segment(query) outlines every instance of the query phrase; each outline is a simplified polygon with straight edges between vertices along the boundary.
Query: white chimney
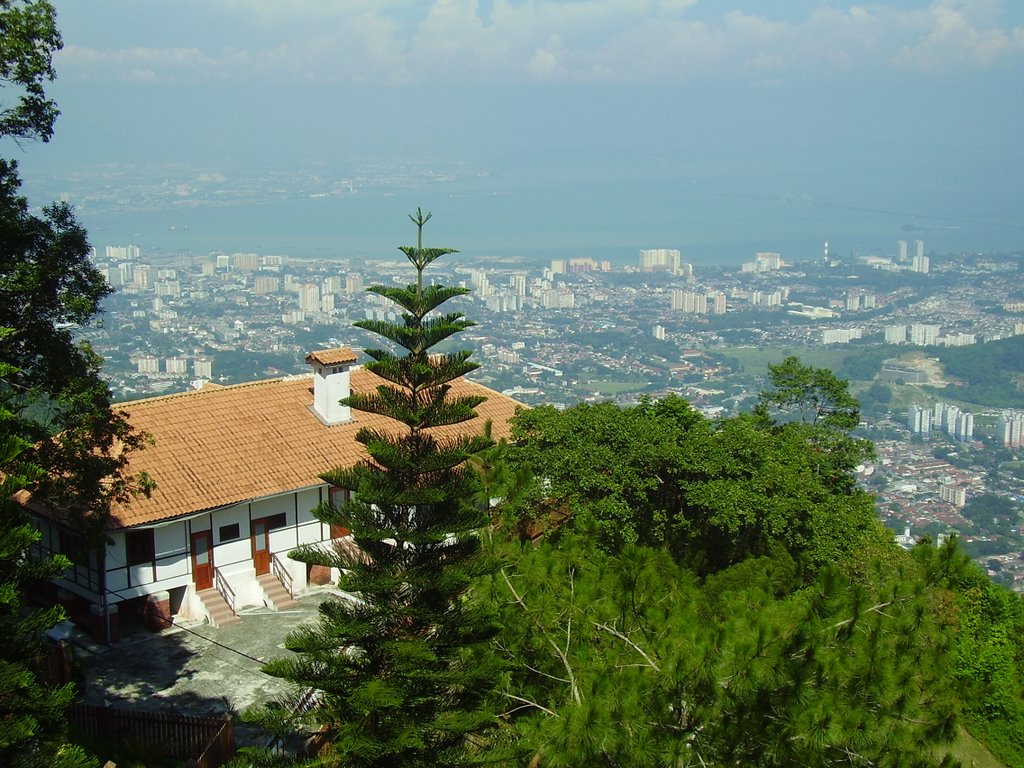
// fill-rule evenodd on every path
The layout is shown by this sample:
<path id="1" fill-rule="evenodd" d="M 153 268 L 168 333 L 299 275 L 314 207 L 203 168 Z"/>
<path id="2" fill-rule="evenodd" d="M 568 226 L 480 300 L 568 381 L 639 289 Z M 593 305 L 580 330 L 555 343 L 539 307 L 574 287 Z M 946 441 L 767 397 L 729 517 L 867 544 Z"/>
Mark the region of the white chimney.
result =
<path id="1" fill-rule="evenodd" d="M 340 400 L 350 395 L 350 371 L 357 358 L 354 352 L 346 347 L 316 351 L 306 356 L 305 361 L 312 365 L 314 370 L 314 394 L 313 411 L 324 424 L 333 425 L 352 421 L 351 408 L 339 404 Z"/>

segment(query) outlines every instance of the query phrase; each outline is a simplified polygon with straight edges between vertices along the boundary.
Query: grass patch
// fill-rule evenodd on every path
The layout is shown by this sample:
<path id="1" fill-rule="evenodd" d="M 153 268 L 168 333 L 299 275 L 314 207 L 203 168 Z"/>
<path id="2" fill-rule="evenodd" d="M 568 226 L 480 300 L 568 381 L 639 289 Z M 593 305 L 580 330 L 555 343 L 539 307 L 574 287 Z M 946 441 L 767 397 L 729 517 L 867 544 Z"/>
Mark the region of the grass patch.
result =
<path id="1" fill-rule="evenodd" d="M 1006 768 L 1006 764 L 1000 761 L 987 750 L 983 744 L 976 739 L 964 728 L 960 726 L 957 740 L 949 747 L 949 752 L 966 768 Z"/>
<path id="2" fill-rule="evenodd" d="M 820 347 L 792 347 L 770 348 L 735 347 L 717 347 L 708 351 L 737 359 L 741 364 L 744 374 L 754 376 L 766 376 L 769 364 L 775 365 L 780 363 L 790 356 L 798 357 L 803 364 L 819 368 L 827 368 L 836 372 L 841 370 L 844 359 L 858 350 L 847 347 L 840 348 Z"/>

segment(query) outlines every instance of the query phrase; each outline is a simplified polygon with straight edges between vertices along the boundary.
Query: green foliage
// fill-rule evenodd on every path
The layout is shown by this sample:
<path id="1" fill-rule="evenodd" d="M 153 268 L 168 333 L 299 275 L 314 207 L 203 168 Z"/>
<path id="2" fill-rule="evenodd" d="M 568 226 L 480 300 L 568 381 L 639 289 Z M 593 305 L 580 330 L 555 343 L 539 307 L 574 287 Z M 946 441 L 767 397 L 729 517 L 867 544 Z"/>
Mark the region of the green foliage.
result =
<path id="1" fill-rule="evenodd" d="M 539 480 L 527 500 L 510 510 L 520 532 L 546 523 L 545 518 L 567 516 L 578 529 L 591 527 L 603 547 L 613 552 L 630 543 L 665 547 L 680 561 L 702 573 L 715 572 L 751 556 L 766 555 L 782 546 L 809 573 L 848 556 L 863 538 L 875 535 L 878 527 L 870 495 L 855 487 L 850 470 L 865 456 L 865 444 L 827 426 L 799 423 L 775 424 L 767 415 L 734 417 L 718 423 L 709 422 L 675 396 L 624 410 L 612 404 L 582 405 L 563 411 L 541 407 L 519 414 L 513 424 L 512 464 L 529 467 Z"/>
<path id="2" fill-rule="evenodd" d="M 54 102 L 45 96 L 45 85 L 56 77 L 52 65 L 52 55 L 62 48 L 62 39 L 56 27 L 56 13 L 50 2 L 39 0 L 0 0 L 0 89 L 13 88 L 16 94 L 12 102 L 0 102 L 0 137 L 49 140 L 58 111 Z"/>
<path id="3" fill-rule="evenodd" d="M 974 523 L 990 530 L 1000 528 L 1000 523 L 1011 526 L 1016 524 L 1019 513 L 1019 505 L 1010 499 L 999 495 L 988 493 L 981 493 L 971 497 L 961 511 L 964 517 Z"/>
<path id="4" fill-rule="evenodd" d="M 517 533 L 547 527 L 542 545 L 518 543 L 509 565 L 488 583 L 504 629 L 498 641 L 508 661 L 506 725 L 497 745 L 515 753 L 511 764 L 544 766 L 853 765 L 907 766 L 954 765 L 942 749 L 955 738 L 959 703 L 948 675 L 960 652 L 950 618 L 951 595 L 938 585 L 945 576 L 938 552 L 933 562 L 901 551 L 875 518 L 872 497 L 855 486 L 852 469 L 870 453 L 870 446 L 848 434 L 858 421 L 857 404 L 836 377 L 789 360 L 771 370 L 770 385 L 754 413 L 711 423 L 675 397 L 622 410 L 610 404 L 584 405 L 563 411 L 542 407 L 516 416 L 510 462 L 533 469 L 537 479 L 524 499 L 505 508 Z"/>
<path id="5" fill-rule="evenodd" d="M 31 610 L 23 598 L 29 582 L 58 574 L 70 564 L 63 556 L 39 561 L 33 549 L 39 537 L 24 508 L 13 497 L 27 492 L 67 514 L 70 522 L 90 523 L 92 533 L 101 534 L 111 502 L 148 488 L 147 479 L 126 477 L 127 456 L 144 442 L 119 415 L 111 415 L 109 391 L 99 376 L 99 360 L 88 348 L 75 345 L 72 328 L 92 321 L 110 288 L 90 262 L 87 237 L 67 205 L 50 205 L 37 217 L 21 195 L 16 163 L 0 159 L 0 340 L 0 755 L 9 766 L 76 768 L 96 763 L 79 747 L 66 743 L 65 710 L 74 693 L 72 686 L 52 686 L 38 676 L 43 634 L 62 618 L 60 610 Z M 58 111 L 45 95 L 44 86 L 53 79 L 52 54 L 62 46 L 51 3 L 31 0 L 0 0 L 0 89 L 11 88 L 15 96 L 0 103 L 0 138 L 49 140 Z"/>
<path id="6" fill-rule="evenodd" d="M 17 492 L 33 487 L 44 475 L 43 470 L 25 457 L 31 444 L 20 433 L 21 421 L 0 399 L 0 757 L 6 765 L 25 768 L 43 765 L 75 766 L 92 764 L 81 751 L 65 744 L 67 726 L 64 713 L 74 694 L 73 685 L 52 686 L 40 677 L 39 665 L 45 654 L 42 634 L 63 618 L 60 608 L 30 609 L 24 603 L 24 591 L 31 581 L 55 575 L 69 565 L 62 556 L 42 561 L 30 559 L 31 549 L 40 536 L 23 508 L 12 498 Z M 0 363 L 0 382 L 5 382 L 14 372 L 11 366 Z"/>
<path id="7" fill-rule="evenodd" d="M 430 351 L 435 344 L 473 325 L 459 313 L 427 315 L 464 290 L 423 284 L 423 269 L 450 249 L 423 249 L 422 228 L 430 216 L 417 210 L 418 246 L 402 249 L 416 269 L 416 282 L 404 288 L 375 286 L 371 289 L 402 307 L 402 324 L 359 323 L 407 351 L 401 357 L 388 350 L 366 350 L 374 360 L 366 366 L 385 381 L 374 392 L 356 394 L 343 401 L 356 410 L 384 415 L 400 423 L 405 429 L 385 432 L 362 428 L 356 435 L 371 458 L 353 467 L 336 469 L 322 476 L 331 484 L 353 490 L 353 499 L 340 508 L 327 505 L 316 511 L 321 521 L 351 529 L 353 547 L 344 542 L 328 551 L 309 547 L 297 556 L 306 561 L 341 569 L 340 587 L 355 598 L 324 602 L 318 623 L 290 634 L 286 644 L 299 657 L 270 663 L 265 671 L 318 691 L 318 704 L 305 719 L 326 743 L 320 757 L 349 766 L 471 765 L 484 760 L 467 739 L 497 724 L 488 697 L 500 669 L 489 643 L 498 628 L 488 608 L 469 597 L 471 583 L 494 570 L 496 562 L 484 552 L 479 532 L 488 523 L 487 508 L 474 504 L 479 478 L 466 461 L 489 449 L 494 442 L 483 436 L 435 437 L 430 428 L 469 421 L 483 398 L 451 395 L 451 382 L 476 367 L 465 351 L 442 355 Z M 282 711 L 269 708 L 251 715 L 264 722 L 280 722 Z"/>
<path id="8" fill-rule="evenodd" d="M 949 666 L 954 683 L 960 692 L 967 724 L 974 735 L 982 739 L 993 753 L 1009 765 L 1024 766 L 1024 597 L 992 582 L 976 563 L 972 562 L 952 540 L 942 551 L 921 545 L 915 549 L 915 556 L 924 565 L 930 581 L 946 591 L 943 595 L 944 619 L 955 642 L 955 658 Z"/>
<path id="9" fill-rule="evenodd" d="M 874 347 L 845 356 L 838 371 L 842 375 L 854 380 L 865 381 L 873 380 L 880 372 L 883 362 L 890 357 L 899 356 L 899 347 L 886 345 Z"/>
<path id="10" fill-rule="evenodd" d="M 1020 407 L 1024 390 L 1024 336 L 1015 336 L 1008 338 L 970 346 L 944 348 L 936 350 L 947 376 L 960 381 L 957 387 L 957 396 L 960 400 L 997 407 Z"/>
<path id="11" fill-rule="evenodd" d="M 955 735 L 955 703 L 941 684 L 941 670 L 948 651 L 921 582 L 910 569 L 876 574 L 877 586 L 860 585 L 833 569 L 824 570 L 811 586 L 793 591 L 795 565 L 787 555 L 749 559 L 701 582 L 662 549 L 629 545 L 615 555 L 596 549 L 585 539 L 563 539 L 558 547 L 549 543 L 519 552 L 518 562 L 494 579 L 492 596 L 502 609 L 502 644 L 512 669 L 505 689 L 508 728 L 504 736 L 519 753 L 519 762 L 545 766 L 612 765 L 649 766 L 754 765 L 763 766 L 828 765 L 939 766 L 934 749 Z"/>
<path id="12" fill-rule="evenodd" d="M 846 381 L 838 379 L 829 369 L 811 367 L 801 363 L 798 358 L 791 356 L 778 365 L 769 365 L 769 388 L 760 393 L 759 408 L 787 419 L 795 419 L 803 423 L 835 431 L 848 433 L 857 427 L 859 422 L 859 404 L 849 392 Z"/>
<path id="13" fill-rule="evenodd" d="M 27 200 L 20 195 L 15 164 L 0 160 L 0 250 L 7 255 L 0 262 L 0 326 L 10 330 L 0 338 L 0 361 L 12 367 L 0 391 L 17 409 L 25 436 L 32 442 L 31 459 L 48 470 L 36 489 L 56 507 L 69 511 L 96 533 L 102 530 L 110 503 L 149 488 L 145 478 L 125 475 L 129 454 L 145 444 L 145 437 L 133 431 L 122 413 L 111 413 L 109 389 L 100 377 L 100 360 L 88 347 L 75 344 L 73 328 L 91 321 L 98 314 L 100 301 L 112 290 L 88 258 L 90 251 L 86 235 L 67 206 L 49 206 L 40 218 L 29 211 Z"/>

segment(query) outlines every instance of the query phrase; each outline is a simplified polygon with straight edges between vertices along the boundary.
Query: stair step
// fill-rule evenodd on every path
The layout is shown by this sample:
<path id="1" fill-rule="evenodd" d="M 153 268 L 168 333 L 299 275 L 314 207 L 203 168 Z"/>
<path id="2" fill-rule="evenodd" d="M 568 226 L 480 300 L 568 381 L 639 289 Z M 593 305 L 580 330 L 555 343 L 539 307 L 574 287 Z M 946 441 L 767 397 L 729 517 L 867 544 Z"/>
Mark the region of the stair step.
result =
<path id="1" fill-rule="evenodd" d="M 293 608 L 299 604 L 293 599 L 280 579 L 275 573 L 268 573 L 257 576 L 257 580 L 275 610 L 288 609 Z"/>
<path id="2" fill-rule="evenodd" d="M 240 621 L 223 597 L 214 587 L 197 593 L 208 615 L 209 620 L 212 625 L 218 628 L 234 624 Z"/>

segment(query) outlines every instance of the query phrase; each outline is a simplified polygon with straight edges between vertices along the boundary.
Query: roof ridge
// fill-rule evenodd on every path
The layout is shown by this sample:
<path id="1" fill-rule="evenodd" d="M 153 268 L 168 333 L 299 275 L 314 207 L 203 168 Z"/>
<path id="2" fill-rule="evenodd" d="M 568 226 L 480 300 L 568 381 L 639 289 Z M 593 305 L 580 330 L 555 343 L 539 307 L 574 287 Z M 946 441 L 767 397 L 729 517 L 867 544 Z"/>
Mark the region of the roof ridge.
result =
<path id="1" fill-rule="evenodd" d="M 114 403 L 112 407 L 117 409 L 129 406 L 142 405 L 161 402 L 178 398 L 186 398 L 218 392 L 228 392 L 240 389 L 262 386 L 277 383 L 314 377 L 312 373 L 302 373 L 266 379 L 262 379 L 227 385 L 217 385 L 210 389 L 201 388 L 196 390 L 172 393 L 134 400 Z"/>

